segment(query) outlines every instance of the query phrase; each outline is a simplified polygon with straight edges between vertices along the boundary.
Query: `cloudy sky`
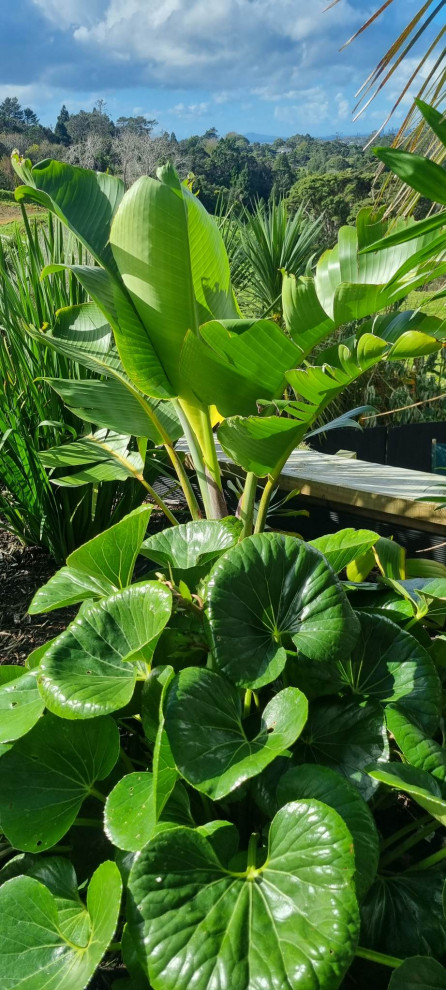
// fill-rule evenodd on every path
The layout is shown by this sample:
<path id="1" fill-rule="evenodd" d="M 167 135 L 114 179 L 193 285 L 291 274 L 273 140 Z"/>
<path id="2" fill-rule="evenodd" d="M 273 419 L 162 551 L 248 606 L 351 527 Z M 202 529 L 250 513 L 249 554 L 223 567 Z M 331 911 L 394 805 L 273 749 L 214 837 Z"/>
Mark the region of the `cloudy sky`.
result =
<path id="1" fill-rule="evenodd" d="M 325 135 L 336 133 L 365 133 L 381 123 L 398 86 L 393 84 L 359 121 L 353 124 L 351 113 L 357 88 L 419 4 L 419 0 L 396 0 L 376 24 L 343 52 L 338 49 L 378 5 L 374 0 L 344 0 L 330 11 L 325 11 L 327 0 L 0 0 L 0 100 L 16 94 L 22 104 L 32 106 L 45 124 L 53 125 L 63 102 L 71 112 L 91 108 L 98 98 L 105 98 L 110 116 L 142 114 L 158 119 L 161 129 L 174 130 L 179 138 L 215 126 L 222 135 L 229 130 L 285 136 L 297 132 Z M 396 82 L 406 78 L 414 60 L 410 60 Z"/>

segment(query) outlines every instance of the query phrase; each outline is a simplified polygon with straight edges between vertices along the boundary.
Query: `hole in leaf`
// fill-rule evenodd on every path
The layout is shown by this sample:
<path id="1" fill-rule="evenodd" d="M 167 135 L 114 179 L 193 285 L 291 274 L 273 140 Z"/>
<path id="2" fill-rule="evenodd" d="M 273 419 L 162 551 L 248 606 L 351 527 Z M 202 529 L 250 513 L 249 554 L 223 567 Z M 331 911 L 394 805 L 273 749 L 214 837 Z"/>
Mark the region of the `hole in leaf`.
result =
<path id="1" fill-rule="evenodd" d="M 42 845 L 42 840 L 37 840 L 36 845 L 38 847 Z"/>
<path id="2" fill-rule="evenodd" d="M 18 703 L 17 701 L 14 701 L 10 703 L 10 708 L 14 708 L 17 707 Z"/>

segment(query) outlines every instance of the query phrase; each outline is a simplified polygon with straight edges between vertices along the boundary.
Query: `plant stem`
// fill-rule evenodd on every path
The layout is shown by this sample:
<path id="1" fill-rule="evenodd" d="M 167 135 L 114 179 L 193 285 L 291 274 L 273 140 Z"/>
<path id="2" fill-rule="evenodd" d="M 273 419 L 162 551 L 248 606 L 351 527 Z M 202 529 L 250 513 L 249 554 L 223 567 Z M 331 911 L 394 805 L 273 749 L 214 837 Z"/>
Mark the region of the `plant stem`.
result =
<path id="1" fill-rule="evenodd" d="M 202 453 L 196 437 L 180 403 L 176 400 L 174 405 L 182 426 L 185 437 L 193 463 L 203 502 L 206 517 L 210 519 L 211 509 L 209 499 L 209 494 L 207 484 L 205 467 Z"/>
<path id="2" fill-rule="evenodd" d="M 102 831 L 103 823 L 99 819 L 87 818 L 77 818 L 73 824 L 74 826 L 89 827 L 99 827 Z"/>
<path id="3" fill-rule="evenodd" d="M 256 868 L 256 858 L 259 835 L 258 833 L 252 833 L 249 840 L 247 856 L 247 871 L 251 868 Z"/>
<path id="4" fill-rule="evenodd" d="M 107 951 L 110 952 L 120 952 L 121 950 L 121 942 L 111 942 L 109 946 Z"/>
<path id="5" fill-rule="evenodd" d="M 149 493 L 152 499 L 164 513 L 173 526 L 178 525 L 178 521 L 165 503 L 152 487 L 144 478 L 142 474 L 137 474 L 136 477 Z"/>
<path id="6" fill-rule="evenodd" d="M 414 835 L 410 836 L 403 842 L 384 856 L 380 861 L 380 867 L 383 868 L 396 859 L 409 849 L 416 845 L 439 828 L 441 823 L 437 821 L 431 822 L 422 828 Z"/>
<path id="7" fill-rule="evenodd" d="M 426 814 L 421 816 L 391 835 L 381 843 L 381 852 L 384 852 L 387 848 L 400 840 L 420 826 L 423 826 L 432 820 L 430 814 Z"/>
<path id="8" fill-rule="evenodd" d="M 258 480 L 256 475 L 252 472 L 248 472 L 246 476 L 245 483 L 240 508 L 243 527 L 240 540 L 251 535 L 253 530 L 253 525 L 255 501 Z"/>
<path id="9" fill-rule="evenodd" d="M 193 520 L 201 519 L 201 511 L 191 485 L 186 471 L 180 457 L 178 455 L 170 438 L 149 403 L 144 400 L 135 389 L 135 395 L 147 414 L 151 419 L 161 436 L 163 443 L 177 475 L 189 508 Z"/>
<path id="10" fill-rule="evenodd" d="M 106 797 L 98 790 L 94 787 L 92 786 L 89 790 L 89 794 L 94 797 L 102 803 L 105 804 L 106 802 Z"/>
<path id="11" fill-rule="evenodd" d="M 246 689 L 244 697 L 243 714 L 243 719 L 249 716 L 251 709 L 252 694 L 252 690 Z"/>
<path id="12" fill-rule="evenodd" d="M 270 476 L 265 484 L 261 498 L 257 515 L 256 523 L 254 533 L 261 533 L 264 531 L 266 523 L 268 510 L 272 494 L 276 483 L 275 479 Z"/>
<path id="13" fill-rule="evenodd" d="M 132 762 L 126 753 L 122 746 L 120 748 L 120 756 L 121 760 L 129 773 L 134 773 L 134 767 Z"/>
<path id="14" fill-rule="evenodd" d="M 389 967 L 394 968 L 399 968 L 405 960 L 380 953 L 366 948 L 358 947 L 356 950 L 356 957 L 363 959 Z"/>
<path id="15" fill-rule="evenodd" d="M 446 846 L 445 846 L 437 852 L 413 865 L 409 867 L 405 873 L 414 871 L 418 871 L 429 868 L 435 865 L 441 861 L 446 858 Z"/>

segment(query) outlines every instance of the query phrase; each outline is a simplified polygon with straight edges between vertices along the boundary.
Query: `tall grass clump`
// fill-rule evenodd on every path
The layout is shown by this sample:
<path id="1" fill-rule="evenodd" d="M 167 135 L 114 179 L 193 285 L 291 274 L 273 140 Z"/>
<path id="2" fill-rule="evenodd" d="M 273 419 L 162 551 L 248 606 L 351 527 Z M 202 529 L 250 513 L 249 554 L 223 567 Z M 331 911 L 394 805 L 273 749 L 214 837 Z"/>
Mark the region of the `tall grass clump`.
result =
<path id="1" fill-rule="evenodd" d="M 91 373 L 43 344 L 33 336 L 33 331 L 50 324 L 57 310 L 86 301 L 86 293 L 70 272 L 40 278 L 41 269 L 55 261 L 70 264 L 86 263 L 86 252 L 72 236 L 68 236 L 58 221 L 49 216 L 47 226 L 30 221 L 23 210 L 23 230 L 17 224 L 12 236 L 0 237 L 0 514 L 3 523 L 25 543 L 44 545 L 60 562 L 84 539 L 87 532 L 92 537 L 141 502 L 144 493 L 134 481 L 113 481 L 70 488 L 55 486 L 41 461 L 40 453 L 85 433 L 85 424 L 67 408 L 45 379 L 91 377 Z"/>

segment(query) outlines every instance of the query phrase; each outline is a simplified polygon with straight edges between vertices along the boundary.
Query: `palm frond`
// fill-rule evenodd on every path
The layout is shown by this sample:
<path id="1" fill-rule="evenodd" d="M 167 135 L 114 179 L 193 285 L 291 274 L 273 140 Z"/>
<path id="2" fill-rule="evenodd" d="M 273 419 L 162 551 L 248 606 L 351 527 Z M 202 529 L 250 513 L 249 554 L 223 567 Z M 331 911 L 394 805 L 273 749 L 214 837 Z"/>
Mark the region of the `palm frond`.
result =
<path id="1" fill-rule="evenodd" d="M 359 98 L 353 112 L 355 121 L 390 81 L 397 70 L 429 28 L 437 23 L 438 29 L 385 118 L 369 143 L 373 142 L 386 126 L 410 89 L 418 81 L 420 85 L 410 109 L 400 127 L 394 142 L 395 146 L 406 145 L 411 151 L 425 140 L 426 128 L 416 106 L 415 99 L 422 99 L 434 106 L 441 106 L 446 94 L 446 65 L 444 43 L 446 25 L 439 23 L 439 17 L 446 4 L 446 0 L 425 0 L 382 57 L 356 94 Z M 349 40 L 345 43 L 344 48 L 357 38 L 389 8 L 396 0 L 386 0 Z M 444 159 L 445 149 L 436 138 L 430 144 L 427 154 L 439 163 Z M 341 0 L 332 0 L 327 9 L 334 7 Z M 428 68 L 424 79 L 421 74 Z"/>

